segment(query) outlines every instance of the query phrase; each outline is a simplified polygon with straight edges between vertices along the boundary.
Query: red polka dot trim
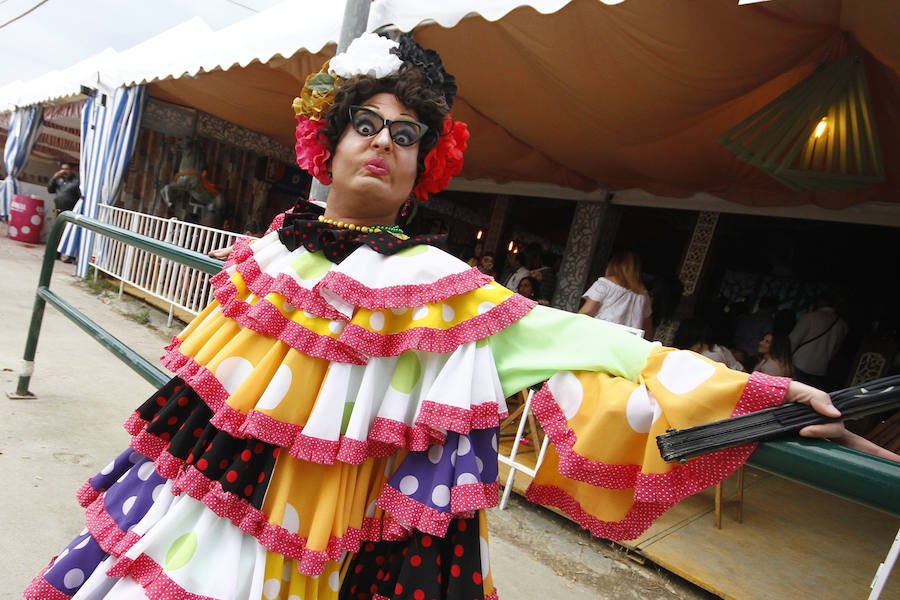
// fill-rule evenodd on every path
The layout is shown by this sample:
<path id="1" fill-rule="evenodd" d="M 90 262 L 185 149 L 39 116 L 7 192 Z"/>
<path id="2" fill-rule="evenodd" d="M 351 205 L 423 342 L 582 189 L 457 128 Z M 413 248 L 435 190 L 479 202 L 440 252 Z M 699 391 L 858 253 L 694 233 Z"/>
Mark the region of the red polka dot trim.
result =
<path id="1" fill-rule="evenodd" d="M 89 506 L 93 502 L 100 496 L 101 491 L 94 488 L 91 484 L 91 480 L 90 479 L 81 486 L 76 495 L 77 500 L 80 506 L 85 507 Z"/>
<path id="2" fill-rule="evenodd" d="M 235 297 L 221 303 L 223 315 L 236 321 L 244 327 L 260 334 L 281 340 L 307 355 L 328 360 L 353 364 L 366 364 L 366 357 L 347 345 L 330 336 L 317 333 L 286 317 L 269 300 L 261 299 L 252 305 Z"/>
<path id="3" fill-rule="evenodd" d="M 106 553 L 118 557 L 128 551 L 133 545 L 139 541 L 141 536 L 133 532 L 122 530 L 105 508 L 104 498 L 99 498 L 86 509 L 86 527 L 100 547 Z"/>
<path id="4" fill-rule="evenodd" d="M 564 491 L 553 486 L 539 486 L 531 483 L 526 492 L 526 497 L 529 501 L 542 505 L 556 507 L 581 526 L 589 531 L 595 536 L 616 541 L 634 539 L 649 528 L 655 520 L 674 504 L 650 504 L 636 503 L 623 520 L 616 522 L 603 521 L 586 512 L 576 500 Z"/>
<path id="5" fill-rule="evenodd" d="M 238 292 L 234 279 L 236 272 L 250 292 L 261 298 L 273 292 L 282 295 L 288 302 L 313 314 L 329 319 L 340 318 L 340 313 L 311 288 L 306 287 L 285 273 L 280 273 L 274 276 L 265 273 L 255 258 L 252 249 L 238 254 L 238 263 L 230 270 L 221 272 L 209 280 L 215 287 L 215 298 L 224 304 L 232 299 L 245 300 Z"/>
<path id="6" fill-rule="evenodd" d="M 152 600 L 215 600 L 207 596 L 195 594 L 187 591 L 168 576 L 160 565 L 147 555 L 143 553 L 133 560 L 119 559 L 108 572 L 109 575 L 120 577 L 129 576 L 142 586 L 148 598 Z"/>
<path id="7" fill-rule="evenodd" d="M 287 215 L 293 213 L 294 207 L 286 211 L 275 216 L 275 217 L 267 229 L 265 233 L 269 234 L 281 228 L 284 222 Z"/>
<path id="8" fill-rule="evenodd" d="M 50 564 L 37 575 L 23 592 L 23 597 L 30 599 L 47 600 L 69 600 L 71 596 L 60 591 L 45 580 L 44 575 L 50 569 Z"/>
<path id="9" fill-rule="evenodd" d="M 329 271 L 313 289 L 318 292 L 324 288 L 336 294 L 347 302 L 355 306 L 373 310 L 396 308 L 411 308 L 431 303 L 441 302 L 452 297 L 470 292 L 491 282 L 492 278 L 476 268 L 472 268 L 444 276 L 430 283 L 401 285 L 378 288 L 372 288 L 339 271 Z"/>
<path id="10" fill-rule="evenodd" d="M 394 334 L 384 335 L 353 323 L 348 324 L 337 339 L 316 333 L 287 318 L 263 296 L 275 290 L 261 289 L 256 294 L 262 298 L 252 305 L 237 297 L 237 288 L 232 283 L 216 293 L 224 315 L 261 334 L 276 338 L 307 354 L 329 360 L 354 364 L 365 364 L 365 356 L 395 356 L 412 349 L 443 353 L 449 352 L 464 344 L 489 337 L 520 319 L 535 306 L 535 302 L 514 294 L 487 312 L 446 329 L 420 327 Z M 298 298 L 292 301 L 297 307 L 316 310 L 309 302 Z M 411 306 L 403 302 L 402 308 Z"/>
<path id="11" fill-rule="evenodd" d="M 369 439 L 396 447 L 405 448 L 412 451 L 424 451 L 434 444 L 443 444 L 446 440 L 446 433 L 428 426 L 409 426 L 404 423 L 376 416 L 369 431 Z"/>
<path id="12" fill-rule="evenodd" d="M 487 484 L 475 483 L 451 487 L 451 512 L 442 512 L 419 502 L 387 484 L 383 488 L 381 494 L 376 502 L 377 506 L 389 513 L 402 527 L 404 540 L 412 528 L 439 537 L 445 537 L 452 518 L 467 517 L 474 511 L 495 506 L 499 503 L 499 482 L 493 482 Z"/>
<path id="13" fill-rule="evenodd" d="M 467 435 L 472 429 L 485 429 L 497 427 L 502 419 L 508 415 L 499 413 L 499 406 L 495 401 L 472 406 L 468 408 L 457 407 L 426 400 L 422 403 L 415 423 L 419 426 L 428 426 L 441 429 L 445 429 Z"/>
<path id="14" fill-rule="evenodd" d="M 444 537 L 453 515 L 449 512 L 440 512 L 418 502 L 386 483 L 376 503 L 382 509 L 392 514 L 394 518 L 403 523 L 409 528 L 413 528 L 440 537 Z"/>
<path id="15" fill-rule="evenodd" d="M 475 483 L 453 486 L 451 489 L 451 511 L 456 514 L 462 514 L 466 512 L 490 508 L 497 506 L 499 502 L 499 482 L 495 482 L 489 483 Z"/>
<path id="16" fill-rule="evenodd" d="M 354 323 L 349 323 L 338 338 L 342 342 L 369 356 L 396 356 L 408 350 L 420 350 L 428 352 L 445 353 L 451 352 L 463 344 L 487 338 L 518 321 L 537 304 L 519 295 L 512 295 L 491 310 L 447 329 L 437 329 L 422 327 L 412 328 L 399 333 L 385 335 L 369 330 Z"/>

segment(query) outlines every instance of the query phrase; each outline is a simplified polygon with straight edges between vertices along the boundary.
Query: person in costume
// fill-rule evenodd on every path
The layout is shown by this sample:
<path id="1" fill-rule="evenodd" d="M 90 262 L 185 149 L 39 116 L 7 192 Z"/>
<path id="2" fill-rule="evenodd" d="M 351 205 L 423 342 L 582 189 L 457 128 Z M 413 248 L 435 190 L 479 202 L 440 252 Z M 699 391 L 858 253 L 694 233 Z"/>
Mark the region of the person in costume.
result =
<path id="1" fill-rule="evenodd" d="M 839 416 L 824 392 L 783 378 L 735 372 L 691 352 L 661 347 L 598 320 L 537 305 L 435 246 L 437 236 L 408 237 L 396 223 L 410 204 L 442 190 L 461 169 L 469 131 L 450 114 L 457 86 L 435 52 L 421 49 L 408 35 L 397 41 L 368 33 L 308 79 L 296 103 L 298 164 L 331 188 L 326 206 L 304 201 L 278 219 L 261 239 L 237 241 L 214 285 L 216 299 L 173 340 L 163 361 L 175 376 L 132 414 L 125 427 L 132 436 L 131 446 L 83 486 L 77 497 L 86 510 L 87 528 L 28 586 L 26 598 L 406 599 L 495 599 L 484 510 L 498 505 L 498 424 L 507 414 L 505 397 L 547 379 L 534 401 L 534 410 L 554 444 L 527 495 L 533 501 L 558 507 L 596 535 L 614 539 L 634 538 L 677 501 L 722 480 L 748 457 L 753 446 L 734 448 L 678 464 L 663 463 L 654 447 L 656 434 L 775 405 L 786 399 L 808 403 L 827 416 Z M 805 434 L 842 438 L 843 426 L 837 423 L 806 429 Z"/>

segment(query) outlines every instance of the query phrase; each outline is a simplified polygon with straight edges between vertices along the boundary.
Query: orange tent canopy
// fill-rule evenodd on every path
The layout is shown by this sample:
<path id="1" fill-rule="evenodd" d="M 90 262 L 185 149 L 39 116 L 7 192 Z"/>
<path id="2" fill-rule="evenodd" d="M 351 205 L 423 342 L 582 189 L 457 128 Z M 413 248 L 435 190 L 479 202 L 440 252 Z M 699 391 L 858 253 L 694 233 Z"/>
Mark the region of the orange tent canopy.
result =
<path id="1" fill-rule="evenodd" d="M 581 191 L 641 188 L 666 197 L 708 192 L 730 201 L 757 206 L 813 205 L 840 209 L 863 201 L 900 202 L 900 118 L 894 108 L 900 104 L 900 9 L 895 0 L 781 0 L 741 6 L 734 0 L 653 1 L 629 0 L 611 7 L 596 0 L 573 0 L 556 12 L 544 15 L 525 5 L 492 22 L 475 14 L 450 27 L 425 23 L 414 30 L 419 43 L 437 49 L 461 85 L 454 116 L 469 123 L 472 133 L 463 179 L 559 185 Z M 811 73 L 843 34 L 863 53 L 887 178 L 886 183 L 850 191 L 797 193 L 744 163 L 717 142 L 717 137 Z M 316 54 L 301 52 L 289 58 L 150 84 L 151 96 L 202 110 L 270 136 L 292 148 L 294 123 L 290 103 L 308 73 L 317 69 L 335 50 L 329 45 Z"/>

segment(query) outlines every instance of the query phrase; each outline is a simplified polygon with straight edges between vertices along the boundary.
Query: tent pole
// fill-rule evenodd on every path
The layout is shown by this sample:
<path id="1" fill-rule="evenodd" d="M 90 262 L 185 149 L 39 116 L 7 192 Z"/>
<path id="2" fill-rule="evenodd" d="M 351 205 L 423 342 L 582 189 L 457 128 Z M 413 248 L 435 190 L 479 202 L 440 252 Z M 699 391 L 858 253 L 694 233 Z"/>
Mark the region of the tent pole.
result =
<path id="1" fill-rule="evenodd" d="M 366 31 L 370 8 L 371 4 L 371 0 L 346 0 L 345 9 L 340 36 L 337 46 L 336 53 L 344 52 L 352 41 Z"/>
<path id="2" fill-rule="evenodd" d="M 352 41 L 366 31 L 369 12 L 372 0 L 346 0 L 342 26 L 336 50 L 336 54 L 344 51 Z M 325 186 L 317 180 L 313 179 L 310 190 L 310 199 L 327 202 L 329 186 Z"/>

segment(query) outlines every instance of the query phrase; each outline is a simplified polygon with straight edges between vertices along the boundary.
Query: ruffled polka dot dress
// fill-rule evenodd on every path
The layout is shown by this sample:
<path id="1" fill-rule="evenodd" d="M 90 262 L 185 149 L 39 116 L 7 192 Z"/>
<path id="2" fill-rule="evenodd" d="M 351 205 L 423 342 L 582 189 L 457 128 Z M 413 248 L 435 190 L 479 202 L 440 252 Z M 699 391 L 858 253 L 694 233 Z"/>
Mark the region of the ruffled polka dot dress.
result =
<path id="1" fill-rule="evenodd" d="M 250 244 L 238 243 L 224 271 L 213 279 L 215 299 L 169 346 L 163 361 L 175 377 L 137 409 L 124 426 L 132 436 L 131 446 L 83 486 L 77 497 L 85 509 L 87 526 L 24 591 L 28 599 L 127 597 L 162 599 L 497 599 L 491 575 L 484 510 L 498 504 L 498 425 L 507 415 L 505 397 L 516 390 L 550 378 L 535 400 L 535 411 L 552 441 L 552 450 L 528 493 L 532 500 L 561 508 L 596 535 L 617 539 L 636 537 L 661 513 L 682 498 L 722 480 L 744 461 L 751 448 L 737 448 L 677 465 L 664 464 L 655 448 L 655 436 L 669 427 L 684 427 L 779 403 L 787 380 L 733 372 L 694 354 L 655 347 L 590 318 L 538 307 L 437 248 L 390 234 L 347 235 L 306 218 L 287 219 L 285 226 Z"/>

